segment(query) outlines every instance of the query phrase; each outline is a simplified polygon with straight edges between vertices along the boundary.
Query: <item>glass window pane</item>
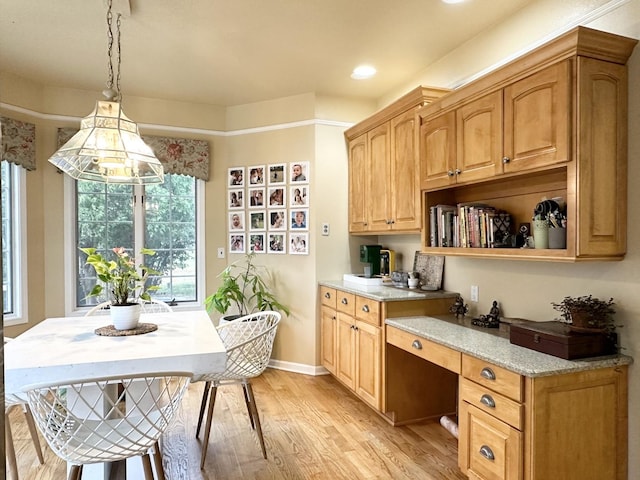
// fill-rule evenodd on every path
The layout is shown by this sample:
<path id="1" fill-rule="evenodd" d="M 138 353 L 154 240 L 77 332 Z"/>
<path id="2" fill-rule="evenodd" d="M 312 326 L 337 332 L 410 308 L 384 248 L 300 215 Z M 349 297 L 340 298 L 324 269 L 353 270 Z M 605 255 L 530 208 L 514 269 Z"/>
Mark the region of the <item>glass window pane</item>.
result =
<path id="1" fill-rule="evenodd" d="M 13 219 L 13 200 L 16 193 L 11 173 L 11 164 L 6 161 L 1 161 L 1 170 L 2 226 L 2 257 L 3 265 L 2 274 L 3 296 L 3 314 L 8 315 L 14 312 L 15 293 L 14 276 L 15 261 L 14 254 L 14 247 L 13 242 L 15 225 Z"/>

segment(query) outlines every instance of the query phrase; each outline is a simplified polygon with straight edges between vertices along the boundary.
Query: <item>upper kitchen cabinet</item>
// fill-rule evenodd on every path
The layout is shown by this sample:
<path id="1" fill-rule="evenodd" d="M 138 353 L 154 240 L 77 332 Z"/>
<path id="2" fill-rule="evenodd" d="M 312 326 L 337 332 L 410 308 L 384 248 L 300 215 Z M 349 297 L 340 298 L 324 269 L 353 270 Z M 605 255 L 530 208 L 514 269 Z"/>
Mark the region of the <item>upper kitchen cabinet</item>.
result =
<path id="1" fill-rule="evenodd" d="M 347 130 L 345 134 L 348 143 L 349 161 L 349 233 L 374 234 L 420 232 L 422 224 L 420 189 L 420 178 L 418 162 L 416 110 L 448 92 L 450 90 L 418 87 L 370 117 Z"/>
<path id="2" fill-rule="evenodd" d="M 565 261 L 600 260 L 621 260 L 626 253 L 627 205 L 627 62 L 638 40 L 581 27 L 577 27 L 545 45 L 419 109 L 417 113 L 423 210 L 422 248 L 425 252 L 448 255 Z M 534 207 L 544 198 L 562 197 L 566 202 L 566 248 L 559 249 L 462 247 L 455 246 L 433 247 L 429 211 L 438 205 L 481 204 L 510 214 L 511 234 L 517 233 L 520 224 L 531 223 Z"/>

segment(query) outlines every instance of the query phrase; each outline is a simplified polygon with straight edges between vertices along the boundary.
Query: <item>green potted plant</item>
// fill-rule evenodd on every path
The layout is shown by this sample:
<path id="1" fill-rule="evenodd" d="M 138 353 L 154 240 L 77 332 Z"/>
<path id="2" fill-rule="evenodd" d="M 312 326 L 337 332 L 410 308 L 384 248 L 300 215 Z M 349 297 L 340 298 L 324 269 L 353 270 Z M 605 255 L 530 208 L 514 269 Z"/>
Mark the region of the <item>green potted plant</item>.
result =
<path id="1" fill-rule="evenodd" d="M 121 330 L 135 328 L 138 322 L 140 311 L 138 299 L 151 300 L 149 292 L 160 289 L 157 285 L 146 286 L 148 275 L 160 273 L 141 264 L 136 268 L 134 260 L 123 247 L 112 248 L 114 259 L 108 259 L 98 252 L 96 248 L 90 247 L 79 249 L 87 255 L 86 264 L 92 266 L 100 283 L 96 283 L 87 297 L 100 296 L 105 288 L 103 283 L 108 290 L 111 318 L 115 328 Z M 156 255 L 154 250 L 144 248 L 139 251 L 144 255 Z"/>
<path id="2" fill-rule="evenodd" d="M 279 302 L 270 289 L 271 277 L 266 267 L 254 264 L 255 252 L 251 252 L 242 258 L 226 267 L 218 276 L 223 282 L 216 291 L 205 299 L 205 307 L 208 312 L 215 310 L 223 315 L 222 321 L 232 320 L 258 311 L 271 310 L 279 311 L 289 315 L 289 308 Z M 233 305 L 235 312 L 230 315 L 228 312 Z"/>
<path id="3" fill-rule="evenodd" d="M 571 325 L 571 329 L 578 331 L 596 331 L 605 332 L 611 335 L 615 330 L 616 326 L 613 317 L 615 313 L 613 297 L 606 301 L 594 297 L 591 295 L 575 297 L 566 296 L 560 303 L 552 303 L 553 308 L 561 313 L 562 321 Z"/>

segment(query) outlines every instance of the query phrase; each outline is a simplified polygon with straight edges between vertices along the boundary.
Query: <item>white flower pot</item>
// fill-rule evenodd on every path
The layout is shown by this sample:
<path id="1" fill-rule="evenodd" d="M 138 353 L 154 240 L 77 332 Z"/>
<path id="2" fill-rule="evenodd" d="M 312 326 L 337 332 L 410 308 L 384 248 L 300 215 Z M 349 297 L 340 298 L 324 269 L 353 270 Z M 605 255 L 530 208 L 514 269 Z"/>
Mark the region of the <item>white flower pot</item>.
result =
<path id="1" fill-rule="evenodd" d="M 121 305 L 110 305 L 110 314 L 112 323 L 116 330 L 129 330 L 134 328 L 138 325 L 140 314 L 140 305 L 136 303 L 137 304 Z"/>

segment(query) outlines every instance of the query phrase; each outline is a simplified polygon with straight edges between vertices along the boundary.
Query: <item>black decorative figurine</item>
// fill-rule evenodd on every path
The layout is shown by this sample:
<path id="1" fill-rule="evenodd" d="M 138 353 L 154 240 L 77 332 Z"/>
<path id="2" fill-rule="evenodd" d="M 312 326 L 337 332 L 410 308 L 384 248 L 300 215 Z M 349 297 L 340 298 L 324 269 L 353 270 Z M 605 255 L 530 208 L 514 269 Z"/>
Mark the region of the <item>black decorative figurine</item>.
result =
<path id="1" fill-rule="evenodd" d="M 494 300 L 490 312 L 486 315 L 482 315 L 478 318 L 472 319 L 472 324 L 478 326 L 488 328 L 499 328 L 499 324 L 500 310 L 498 306 L 498 302 Z"/>
<path id="2" fill-rule="evenodd" d="M 449 310 L 451 313 L 455 314 L 457 319 L 460 316 L 465 316 L 468 311 L 468 306 L 464 304 L 463 298 L 458 294 L 454 302 Z"/>

